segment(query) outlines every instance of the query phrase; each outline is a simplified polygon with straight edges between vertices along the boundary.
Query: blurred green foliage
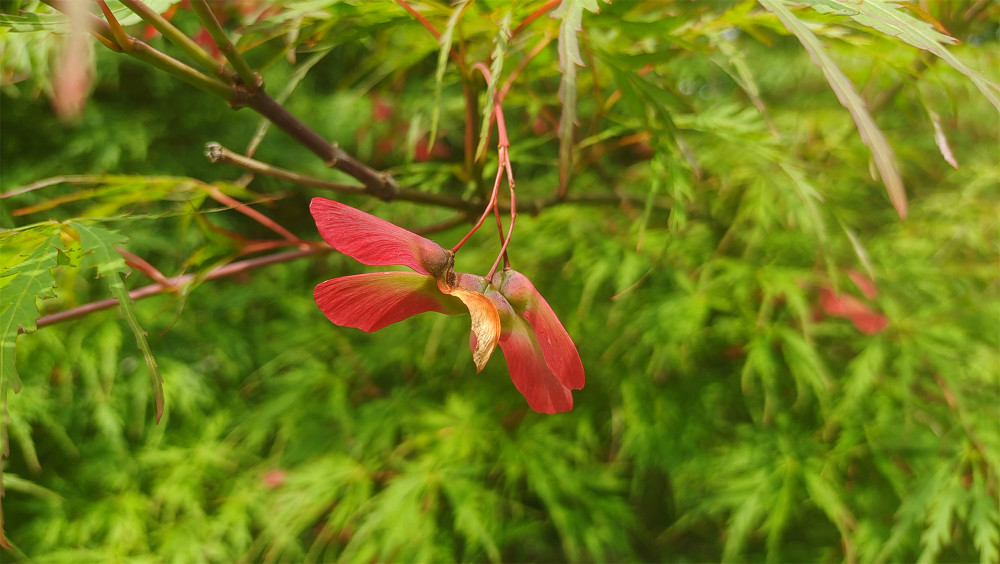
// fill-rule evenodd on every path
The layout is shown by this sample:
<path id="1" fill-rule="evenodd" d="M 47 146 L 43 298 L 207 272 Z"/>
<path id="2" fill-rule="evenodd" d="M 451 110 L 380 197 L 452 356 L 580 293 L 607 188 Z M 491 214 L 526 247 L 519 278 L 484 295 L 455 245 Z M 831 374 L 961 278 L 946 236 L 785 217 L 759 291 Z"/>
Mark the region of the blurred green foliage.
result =
<path id="1" fill-rule="evenodd" d="M 87 175 L 0 200 L 3 308 L 31 252 L 51 248 L 54 297 L 36 300 L 42 315 L 107 298 L 114 238 L 165 274 L 197 274 L 181 291 L 142 299 L 133 308 L 163 377 L 164 419 L 154 426 L 152 390 L 142 353 L 116 308 L 19 336 L 16 359 L 24 390 L 9 396 L 11 452 L 4 466 L 7 561 L 701 561 L 996 562 L 1000 556 L 997 477 L 1000 454 L 997 111 L 973 81 L 945 62 L 871 26 L 835 1 L 794 11 L 857 89 L 891 146 L 909 198 L 909 218 L 898 218 L 850 115 L 803 48 L 774 15 L 754 3 L 618 2 L 582 13 L 571 195 L 629 196 L 617 204 L 562 204 L 521 213 L 511 248 L 512 261 L 544 294 L 578 344 L 589 378 L 570 413 L 547 417 L 528 411 L 497 355 L 482 374 L 473 373 L 466 323 L 431 313 L 367 334 L 330 325 L 311 299 L 315 283 L 364 268 L 339 254 L 295 261 L 208 282 L 196 276 L 240 257 L 246 241 L 275 238 L 265 227 L 212 198 L 212 189 L 249 203 L 300 237 L 318 240 L 306 207 L 310 197 L 330 194 L 259 176 L 244 188 L 240 170 L 208 163 L 201 153 L 210 140 L 241 151 L 262 122 L 171 77 L 96 46 L 90 96 L 80 117 L 61 122 L 47 103 L 63 35 L 1 28 L 3 79 L 0 111 L 2 192 L 56 175 Z M 439 48 L 430 33 L 396 3 L 314 1 L 215 5 L 274 95 L 289 87 L 286 107 L 326 137 L 410 187 L 471 198 L 481 194 L 496 168 L 495 154 L 470 171 L 463 161 L 466 119 L 463 77 L 451 61 L 436 79 Z M 521 71 L 504 101 L 519 202 L 549 196 L 559 187 L 559 21 L 544 14 L 506 45 L 505 77 L 542 41 L 552 40 Z M 995 84 L 1000 66 L 997 7 L 988 3 L 955 1 L 915 5 L 904 17 L 935 22 L 962 42 L 946 51 Z M 453 42 L 467 62 L 487 61 L 508 10 L 514 29 L 545 2 L 474 2 L 455 23 Z M 279 130 L 267 134 L 255 158 L 304 173 L 344 181 Z M 452 218 L 448 210 L 346 197 L 345 201 L 413 229 Z M 457 269 L 485 273 L 496 249 L 485 231 L 463 249 Z M 862 331 L 823 300 L 847 295 L 886 325 Z M 443 2 L 412 2 L 441 31 L 455 11 Z M 70 222 L 82 220 L 104 233 L 101 244 L 81 245 Z M 181 8 L 171 21 L 194 37 L 200 28 L 194 14 Z M 449 247 L 465 232 L 465 225 L 430 236 Z M 436 153 L 420 154 L 438 110 Z M 131 289 L 154 282 L 135 270 L 125 281 Z M 477 128 L 486 84 L 469 80 L 478 98 Z M 178 56 L 160 37 L 150 44 Z"/>

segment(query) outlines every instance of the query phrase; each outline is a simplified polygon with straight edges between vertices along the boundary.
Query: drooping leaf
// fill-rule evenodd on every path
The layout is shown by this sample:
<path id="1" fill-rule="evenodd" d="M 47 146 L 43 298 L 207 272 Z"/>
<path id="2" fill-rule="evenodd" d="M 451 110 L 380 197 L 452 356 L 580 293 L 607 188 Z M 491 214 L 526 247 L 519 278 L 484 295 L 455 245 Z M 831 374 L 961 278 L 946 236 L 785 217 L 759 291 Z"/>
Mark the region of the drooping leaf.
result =
<path id="1" fill-rule="evenodd" d="M 112 296 L 118 300 L 122 317 L 125 318 L 135 337 L 138 345 L 144 356 L 150 374 L 154 398 L 157 423 L 161 418 L 164 406 L 163 381 L 156 361 L 146 339 L 146 333 L 139 322 L 133 307 L 134 303 L 125 286 L 123 276 L 130 271 L 121 255 L 116 251 L 115 246 L 126 243 L 128 238 L 116 232 L 99 226 L 73 221 L 68 224 L 77 231 L 84 251 L 93 253 L 99 277 L 105 279 Z"/>
<path id="2" fill-rule="evenodd" d="M 934 138 L 935 142 L 938 147 L 941 154 L 945 161 L 955 169 L 959 169 L 959 165 L 951 149 L 949 142 L 942 125 L 940 115 L 927 107 L 927 111 L 932 123 L 934 130 Z"/>
<path id="3" fill-rule="evenodd" d="M 814 2 L 814 9 L 821 12 L 830 8 L 839 10 L 861 24 L 875 29 L 887 35 L 901 40 L 915 47 L 932 53 L 969 78 L 989 101 L 1000 111 L 1000 88 L 959 59 L 944 46 L 957 43 L 956 39 L 938 30 L 931 23 L 918 19 L 902 8 L 900 3 L 892 0 L 865 0 L 861 2 L 845 2 L 837 0 L 822 0 L 822 2 Z"/>
<path id="4" fill-rule="evenodd" d="M 804 469 L 802 476 L 803 480 L 812 502 L 825 513 L 830 522 L 836 526 L 845 542 L 851 542 L 851 530 L 856 520 L 845 501 L 840 488 L 836 480 L 820 471 L 816 464 Z"/>
<path id="5" fill-rule="evenodd" d="M 776 15 L 789 32 L 796 36 L 809 53 L 815 65 L 820 68 L 843 106 L 848 109 L 854 120 L 862 140 L 871 150 L 875 165 L 887 190 L 890 200 L 900 217 L 905 219 L 907 212 L 907 201 L 902 179 L 896 164 L 893 152 L 886 138 L 869 113 L 864 102 L 851 83 L 824 49 L 821 42 L 807 25 L 796 17 L 785 5 L 784 0 L 758 0 L 764 7 Z"/>
<path id="6" fill-rule="evenodd" d="M 576 103 L 577 95 L 576 74 L 577 66 L 584 66 L 579 47 L 577 34 L 583 30 L 582 19 L 585 10 L 596 13 L 600 10 L 597 0 L 563 0 L 558 8 L 552 12 L 551 17 L 561 19 L 558 42 L 559 66 L 562 73 L 559 95 L 563 105 L 560 119 L 559 130 L 560 143 L 559 154 L 560 190 L 565 191 L 568 185 L 569 175 L 572 165 L 573 129 L 576 119 Z"/>
<path id="7" fill-rule="evenodd" d="M 440 47 L 435 74 L 434 97 L 430 130 L 430 138 L 428 144 L 428 151 L 432 150 L 435 142 L 440 119 L 441 98 L 443 87 L 443 82 L 448 60 L 452 47 L 454 32 L 467 4 L 467 0 L 462 0 L 454 9 L 439 40 Z"/>

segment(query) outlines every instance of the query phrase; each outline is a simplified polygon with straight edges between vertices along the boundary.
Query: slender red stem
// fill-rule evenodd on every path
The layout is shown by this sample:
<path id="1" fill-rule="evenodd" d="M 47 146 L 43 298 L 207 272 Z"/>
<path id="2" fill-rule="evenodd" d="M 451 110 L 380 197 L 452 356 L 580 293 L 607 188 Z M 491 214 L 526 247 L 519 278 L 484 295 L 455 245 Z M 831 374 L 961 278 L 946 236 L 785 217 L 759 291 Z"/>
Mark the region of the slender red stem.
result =
<path id="1" fill-rule="evenodd" d="M 498 127 L 499 133 L 498 153 L 499 161 L 497 174 L 490 198 L 480 218 L 473 227 L 452 250 L 453 253 L 457 252 L 465 243 L 481 226 L 490 213 L 496 211 L 499 188 L 505 165 L 509 172 L 509 159 L 506 155 L 506 150 L 509 145 L 505 127 L 501 125 Z M 487 66 L 480 61 L 473 65 L 473 69 L 480 70 L 488 84 L 491 80 L 491 74 Z M 497 118 L 499 125 L 503 123 L 502 110 L 498 99 L 494 95 L 494 106 L 493 115 Z M 502 225 L 498 222 L 501 241 L 504 241 Z M 513 178 L 508 171 L 508 179 Z"/>
<path id="2" fill-rule="evenodd" d="M 270 218 L 245 204 L 223 193 L 216 187 L 212 186 L 208 191 L 209 196 L 221 204 L 229 206 L 236 211 L 245 215 L 278 234 L 282 236 L 287 242 L 296 243 L 301 243 L 300 239 L 288 230 Z"/>
<path id="3" fill-rule="evenodd" d="M 512 168 L 507 150 L 507 147 L 501 147 L 498 152 L 503 156 L 501 157 L 503 164 L 498 174 L 505 168 L 507 171 L 508 183 L 510 195 L 510 219 L 506 238 L 503 237 L 502 230 L 502 226 L 500 226 L 501 234 L 501 249 L 486 278 L 490 281 L 499 265 L 502 257 L 505 267 L 510 267 L 510 262 L 507 253 L 507 248 L 511 239 L 517 214 L 516 209 L 516 205 L 515 184 L 513 178 Z M 506 138 L 506 133 L 501 112 L 498 116 L 498 130 L 502 132 L 502 136 Z M 500 225 L 499 215 L 497 215 L 498 225 Z"/>
<path id="4" fill-rule="evenodd" d="M 546 35 L 518 65 L 508 77 L 499 92 L 498 98 L 502 102 L 513 83 L 515 79 L 526 66 L 532 60 L 551 42 L 552 38 Z"/>
<path id="5" fill-rule="evenodd" d="M 510 142 L 507 134 L 500 96 L 496 92 L 494 95 L 492 116 L 497 123 L 498 135 L 498 164 L 497 173 L 490 199 L 485 208 L 479 220 L 473 227 L 452 250 L 453 254 L 459 249 L 484 222 L 487 216 L 492 212 L 496 218 L 498 231 L 501 243 L 501 248 L 486 278 L 492 278 L 502 259 L 505 266 L 509 268 L 510 262 L 507 253 L 507 249 L 512 236 L 516 218 L 516 202 L 515 185 L 509 153 Z M 504 234 L 502 222 L 497 204 L 499 188 L 505 172 L 510 194 L 510 220 L 506 236 Z M 472 68 L 480 71 L 488 83 L 491 82 L 491 73 L 484 63 L 478 62 Z"/>
<path id="6" fill-rule="evenodd" d="M 494 184 L 490 199 L 487 204 L 480 218 L 472 228 L 451 251 L 455 254 L 465 243 L 481 226 L 490 212 L 492 212 L 496 207 L 499 187 L 502 176 L 500 175 L 498 170 L 498 174 Z"/>
<path id="7" fill-rule="evenodd" d="M 163 285 L 170 285 L 166 276 L 144 259 L 136 255 L 121 247 L 116 247 L 116 249 L 125 260 L 126 264 L 142 272 L 155 281 Z"/>
<path id="8" fill-rule="evenodd" d="M 214 269 L 203 275 L 192 274 L 180 275 L 167 279 L 168 284 L 156 283 L 139 288 L 129 292 L 130 297 L 135 300 L 149 296 L 180 289 L 185 285 L 195 281 L 204 281 L 232 275 L 276 263 L 285 262 L 312 255 L 328 252 L 329 248 L 322 246 L 309 247 L 311 248 L 283 252 L 228 264 Z M 41 328 L 59 322 L 84 316 L 95 311 L 120 305 L 115 297 L 103 300 L 89 303 L 64 311 L 43 316 L 37 319 L 37 327 Z"/>
<path id="9" fill-rule="evenodd" d="M 494 101 L 494 115 L 496 119 L 498 134 L 498 178 L 505 169 L 510 196 L 510 219 L 506 238 L 504 238 L 498 215 L 498 224 L 500 228 L 501 248 L 495 261 L 487 275 L 487 279 L 491 279 L 497 268 L 502 258 L 506 267 L 511 263 L 507 254 L 507 248 L 511 240 L 516 218 L 516 202 L 515 185 L 509 153 L 510 142 L 507 133 L 504 116 L 501 104 L 501 99 L 498 95 Z"/>
<path id="10" fill-rule="evenodd" d="M 430 21 L 425 18 L 404 0 L 397 0 L 397 3 L 407 11 L 431 33 L 436 39 L 440 40 L 441 34 L 436 29 Z"/>
<path id="11" fill-rule="evenodd" d="M 534 12 L 522 21 L 511 33 L 511 39 L 515 36 L 532 22 L 553 8 L 561 2 L 561 0 L 551 0 Z"/>

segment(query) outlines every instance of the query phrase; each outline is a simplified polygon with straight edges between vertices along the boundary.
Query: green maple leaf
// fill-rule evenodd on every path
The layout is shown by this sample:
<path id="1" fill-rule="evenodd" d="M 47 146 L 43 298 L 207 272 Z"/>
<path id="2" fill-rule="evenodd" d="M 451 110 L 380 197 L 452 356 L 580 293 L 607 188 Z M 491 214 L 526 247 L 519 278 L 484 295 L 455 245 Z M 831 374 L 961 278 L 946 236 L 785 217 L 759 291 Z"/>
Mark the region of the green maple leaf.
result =
<path id="1" fill-rule="evenodd" d="M 127 237 L 117 232 L 94 225 L 77 222 L 68 223 L 79 234 L 82 247 L 85 251 L 93 254 L 98 272 L 98 276 L 106 280 L 112 296 L 118 300 L 122 317 L 126 319 L 135 336 L 137 343 L 145 358 L 150 374 L 154 395 L 157 423 L 161 418 L 164 404 L 163 383 L 156 361 L 146 339 L 146 333 L 140 324 L 133 308 L 134 303 L 124 284 L 123 275 L 131 272 L 124 260 L 114 247 L 127 242 Z"/>

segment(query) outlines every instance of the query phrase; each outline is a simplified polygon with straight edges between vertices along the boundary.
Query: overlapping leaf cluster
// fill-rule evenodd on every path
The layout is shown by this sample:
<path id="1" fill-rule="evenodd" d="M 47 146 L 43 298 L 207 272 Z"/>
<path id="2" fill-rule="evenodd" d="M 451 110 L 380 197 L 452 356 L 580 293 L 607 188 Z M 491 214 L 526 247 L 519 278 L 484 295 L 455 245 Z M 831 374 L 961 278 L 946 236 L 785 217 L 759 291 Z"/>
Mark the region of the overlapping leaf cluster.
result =
<path id="1" fill-rule="evenodd" d="M 11 456 L 4 462 L 6 524 L 14 560 L 340 561 L 997 561 L 1000 544 L 997 483 L 1000 458 L 996 182 L 996 8 L 977 2 L 936 3 L 929 14 L 891 2 L 815 2 L 812 8 L 770 0 L 762 3 L 616 2 L 568 2 L 555 19 L 545 14 L 500 45 L 497 25 L 514 26 L 547 3 L 473 2 L 461 14 L 441 3 L 411 3 L 475 61 L 503 53 L 502 73 L 517 69 L 536 45 L 549 41 L 523 69 L 504 101 L 523 210 L 512 256 L 559 313 L 578 346 L 589 376 L 570 413 L 550 418 L 529 412 L 498 365 L 473 376 L 463 329 L 430 313 L 384 329 L 379 338 L 330 326 L 312 302 L 311 288 L 322 279 L 360 272 L 348 259 L 300 260 L 146 299 L 127 311 L 145 328 L 163 380 L 167 408 L 156 426 L 143 356 L 117 312 L 102 312 L 20 336 L 15 356 L 24 389 L 9 397 Z M 247 143 L 259 123 L 180 83 L 99 52 L 100 84 L 76 128 L 60 125 L 32 91 L 45 72 L 4 86 L 3 125 L 3 162 L 3 191 L 55 174 L 93 174 L 2 200 L 4 285 L 5 366 L 18 325 L 31 331 L 34 316 L 108 297 L 108 279 L 123 280 L 114 247 L 122 241 L 166 273 L 203 273 L 243 252 L 264 228 L 204 197 L 212 186 L 245 202 L 260 198 L 219 179 L 239 176 L 202 161 L 202 142 Z M 269 19 L 242 14 L 239 44 L 271 84 L 287 84 L 288 106 L 329 138 L 423 191 L 474 198 L 484 185 L 462 165 L 467 118 L 462 87 L 474 87 L 433 37 L 395 3 L 280 3 Z M 260 208 L 305 239 L 314 239 L 305 204 L 317 191 L 258 177 L 250 188 L 282 198 Z M 349 202 L 414 229 L 450 217 L 438 209 L 349 198 Z M 260 143 L 259 158 L 318 176 L 329 173 L 275 131 Z M 886 324 L 866 333 L 823 305 L 822 295 L 848 296 Z M 579 52 L 575 109 L 563 107 L 560 57 L 569 45 Z M 560 163 L 572 162 L 566 193 L 591 199 L 531 210 L 560 189 Z M 472 241 L 463 251 L 461 269 L 493 260 Z M 149 283 L 133 272 L 116 292 Z M 419 154 L 436 127 L 435 153 Z M 52 132 L 47 143 L 32 136 L 40 127 Z M 33 69 L 26 54 L 17 72 Z"/>

